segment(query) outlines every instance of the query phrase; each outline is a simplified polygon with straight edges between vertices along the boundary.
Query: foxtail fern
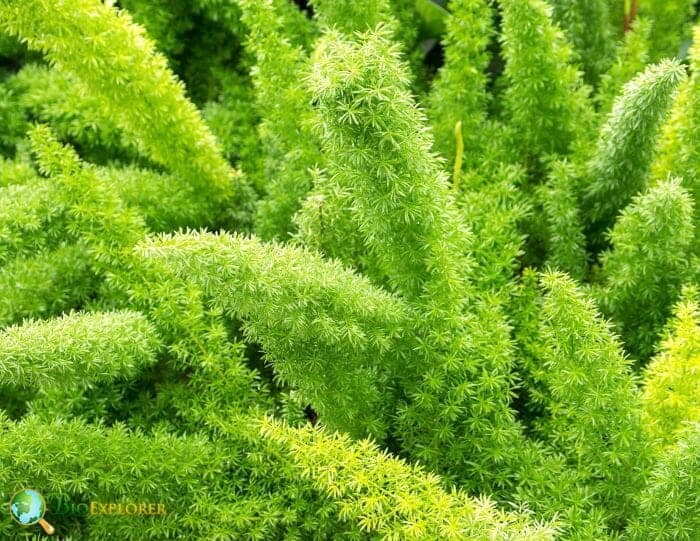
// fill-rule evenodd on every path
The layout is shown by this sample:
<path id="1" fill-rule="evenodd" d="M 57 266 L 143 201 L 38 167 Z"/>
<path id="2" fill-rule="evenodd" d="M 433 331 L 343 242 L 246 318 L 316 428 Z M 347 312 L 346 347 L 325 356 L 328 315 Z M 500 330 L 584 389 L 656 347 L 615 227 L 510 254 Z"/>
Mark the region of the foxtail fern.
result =
<path id="1" fill-rule="evenodd" d="M 675 443 L 686 422 L 700 422 L 700 406 L 696 399 L 700 392 L 700 310 L 696 287 L 686 289 L 682 299 L 675 308 L 675 313 L 659 352 L 651 361 L 645 374 L 643 401 L 643 419 L 645 428 L 657 444 L 663 446 Z"/>
<path id="2" fill-rule="evenodd" d="M 700 25 L 694 29 L 694 44 L 690 51 L 690 58 L 691 76 L 682 86 L 666 122 L 656 154 L 656 159 L 652 170 L 654 180 L 664 180 L 670 176 L 680 178 L 686 188 L 691 192 L 696 203 L 700 200 L 700 179 L 697 172 L 700 165 L 700 155 L 694 142 L 700 133 L 698 126 L 700 121 Z M 700 225 L 700 211 L 696 205 L 694 219 L 696 226 Z"/>
<path id="3" fill-rule="evenodd" d="M 424 471 L 422 467 L 408 464 L 381 451 L 370 441 L 351 442 L 347 436 L 327 433 L 310 428 L 294 429 L 266 419 L 261 425 L 261 434 L 288 449 L 303 476 L 312 480 L 322 490 L 341 505 L 343 515 L 358 521 L 362 530 L 379 534 L 385 539 L 443 539 L 450 540 L 469 539 L 540 540 L 553 539 L 556 528 L 548 524 L 528 524 L 527 518 L 497 510 L 491 502 L 475 500 L 460 491 L 447 492 L 440 485 L 440 478 Z"/>
<path id="4" fill-rule="evenodd" d="M 685 78 L 684 68 L 677 61 L 663 61 L 659 64 L 651 66 L 633 80 L 625 85 L 623 94 L 618 98 L 600 134 L 595 155 L 589 164 L 583 202 L 589 227 L 598 238 L 613 224 L 616 216 L 629 202 L 633 196 L 643 190 L 647 184 L 652 160 L 652 151 L 665 116 L 679 86 Z"/>
<path id="5" fill-rule="evenodd" d="M 523 157 L 539 158 L 551 153 L 566 154 L 585 132 L 587 124 L 592 118 L 592 111 L 587 99 L 590 90 L 583 83 L 579 73 L 573 65 L 573 52 L 562 32 L 552 21 L 552 8 L 543 0 L 501 0 L 502 18 L 502 32 L 501 39 L 503 55 L 506 63 L 504 74 L 506 88 L 504 98 L 506 120 L 515 132 L 513 143 Z"/>
<path id="6" fill-rule="evenodd" d="M 258 112 L 262 119 L 259 129 L 261 142 L 265 145 L 265 163 L 263 170 L 266 180 L 264 186 L 266 194 L 259 204 L 255 222 L 256 232 L 264 239 L 286 240 L 293 231 L 292 217 L 299 208 L 300 203 L 312 186 L 311 168 L 322 161 L 316 137 L 310 132 L 307 124 L 310 113 L 310 95 L 299 80 L 305 72 L 309 54 L 299 45 L 292 44 L 285 34 L 285 21 L 274 9 L 274 2 L 269 0 L 264 2 L 240 0 L 238 4 L 242 12 L 242 19 L 249 28 L 247 47 L 256 58 L 256 65 L 253 74 Z"/>
<path id="7" fill-rule="evenodd" d="M 139 26 L 134 24 L 127 13 L 96 0 L 81 0 L 66 10 L 59 0 L 8 1 L 0 3 L 0 28 L 25 40 L 31 48 L 44 52 L 50 62 L 74 73 L 101 102 L 105 115 L 114 117 L 120 127 L 135 137 L 140 146 L 150 158 L 185 177 L 212 198 L 229 200 L 241 204 L 250 196 L 239 173 L 231 169 L 222 157 L 217 143 L 202 121 L 199 113 L 186 97 L 181 83 L 175 79 L 163 56 L 155 52 L 154 44 Z"/>
<path id="8" fill-rule="evenodd" d="M 487 0 L 452 0 L 449 5 L 451 13 L 447 21 L 447 32 L 443 40 L 443 46 L 445 53 L 445 62 L 439 72 L 430 92 L 428 113 L 434 132 L 436 150 L 451 163 L 456 159 L 455 129 L 459 129 L 465 142 L 463 151 L 468 165 L 475 162 L 479 152 L 482 126 L 486 118 L 486 108 L 488 101 L 486 70 L 490 59 L 487 49 L 493 34 L 493 9 Z"/>
<path id="9" fill-rule="evenodd" d="M 141 314 L 125 311 L 100 314 L 71 314 L 44 322 L 27 322 L 20 326 L 8 327 L 0 331 L 0 383 L 5 385 L 47 387 L 58 384 L 63 387 L 80 386 L 117 376 L 128 376 L 140 367 L 154 362 L 158 341 L 153 328 Z M 62 344 L 57 349 L 55 342 Z"/>
<path id="10" fill-rule="evenodd" d="M 640 496 L 638 516 L 629 529 L 628 538 L 637 541 L 652 539 L 663 541 L 690 541 L 696 537 L 700 527 L 700 492 L 698 488 L 700 481 L 700 423 L 689 423 L 678 442 L 666 450 L 651 472 L 645 489 Z"/>
<path id="11" fill-rule="evenodd" d="M 647 192 L 636 197 L 622 213 L 610 234 L 612 248 L 601 256 L 602 267 L 601 271 L 602 287 L 599 294 L 603 310 L 616 323 L 628 349 L 639 361 L 646 361 L 650 355 L 661 330 L 670 314 L 671 307 L 676 301 L 683 285 L 698 274 L 698 262 L 692 255 L 694 236 L 693 213 L 693 203 L 689 195 L 677 181 L 669 180 L 650 188 Z M 664 277 L 663 283 L 658 280 L 660 276 Z"/>
<path id="12" fill-rule="evenodd" d="M 608 0 L 591 0 L 584 2 L 573 0 L 551 0 L 554 21 L 563 29 L 574 49 L 577 58 L 586 76 L 587 82 L 596 83 L 601 75 L 609 68 L 614 43 L 612 39 L 613 32 L 610 23 L 609 4 Z"/>
<path id="13" fill-rule="evenodd" d="M 542 310 L 542 328 L 543 338 L 549 350 L 543 360 L 545 364 L 544 380 L 551 394 L 551 401 L 547 406 L 550 421 L 543 425 L 544 434 L 552 444 L 565 455 L 573 466 L 586 469 L 580 471 L 595 488 L 598 500 L 610 515 L 613 523 L 621 526 L 633 508 L 633 497 L 642 485 L 645 471 L 650 462 L 648 442 L 643 433 L 640 417 L 640 399 L 631 370 L 630 365 L 608 323 L 599 316 L 593 304 L 565 274 L 548 273 L 541 279 L 545 294 Z"/>
<path id="14" fill-rule="evenodd" d="M 140 251 L 146 257 L 163 261 L 181 277 L 193 279 L 212 300 L 213 304 L 243 320 L 248 337 L 261 343 L 279 378 L 294 385 L 317 410 L 328 425 L 357 434 L 369 433 L 381 436 L 386 429 L 385 394 L 388 374 L 398 369 L 391 349 L 393 341 L 410 314 L 404 303 L 371 286 L 368 282 L 335 263 L 323 261 L 311 252 L 273 244 L 265 245 L 254 239 L 225 235 L 192 234 L 163 238 L 144 245 Z"/>

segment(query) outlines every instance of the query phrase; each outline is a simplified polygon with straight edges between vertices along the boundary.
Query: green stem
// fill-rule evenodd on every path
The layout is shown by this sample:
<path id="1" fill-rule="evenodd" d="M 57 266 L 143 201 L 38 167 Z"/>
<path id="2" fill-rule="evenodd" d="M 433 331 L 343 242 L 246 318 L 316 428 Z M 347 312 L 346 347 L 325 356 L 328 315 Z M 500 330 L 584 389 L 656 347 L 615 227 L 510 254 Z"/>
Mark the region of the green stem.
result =
<path id="1" fill-rule="evenodd" d="M 460 119 L 456 124 L 454 130 L 456 141 L 456 153 L 453 176 L 453 183 L 455 192 L 459 192 L 459 182 L 461 174 L 462 164 L 463 160 L 464 146 L 462 130 L 462 122 Z"/>

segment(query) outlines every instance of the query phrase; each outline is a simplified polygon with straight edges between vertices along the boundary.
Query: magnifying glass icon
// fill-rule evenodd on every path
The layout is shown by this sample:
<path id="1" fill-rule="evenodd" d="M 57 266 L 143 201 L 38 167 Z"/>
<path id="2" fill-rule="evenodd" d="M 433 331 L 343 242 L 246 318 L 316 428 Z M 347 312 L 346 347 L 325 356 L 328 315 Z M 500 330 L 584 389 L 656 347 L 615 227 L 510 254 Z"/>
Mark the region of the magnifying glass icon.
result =
<path id="1" fill-rule="evenodd" d="M 52 535 L 55 531 L 54 527 L 43 518 L 46 511 L 46 503 L 43 495 L 34 489 L 24 488 L 15 493 L 10 501 L 10 514 L 14 520 L 23 526 L 29 526 L 39 524 L 47 535 Z"/>

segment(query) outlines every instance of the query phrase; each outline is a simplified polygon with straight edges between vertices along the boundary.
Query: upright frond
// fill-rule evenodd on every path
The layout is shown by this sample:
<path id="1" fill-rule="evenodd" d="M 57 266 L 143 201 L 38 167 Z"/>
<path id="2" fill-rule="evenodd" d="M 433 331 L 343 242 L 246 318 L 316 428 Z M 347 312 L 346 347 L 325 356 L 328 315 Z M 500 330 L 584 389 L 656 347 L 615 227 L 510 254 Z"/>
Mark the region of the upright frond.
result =
<path id="1" fill-rule="evenodd" d="M 452 0 L 449 4 L 450 14 L 447 20 L 447 29 L 443 41 L 445 61 L 433 82 L 428 101 L 428 116 L 434 132 L 436 150 L 451 164 L 455 161 L 455 130 L 459 121 L 464 141 L 465 163 L 469 165 L 478 162 L 483 126 L 486 119 L 486 108 L 489 98 L 486 87 L 488 80 L 486 72 L 490 58 L 488 47 L 494 31 L 493 21 L 494 11 L 488 0 Z"/>
<path id="2" fill-rule="evenodd" d="M 583 69 L 588 83 L 595 84 L 602 73 L 606 72 L 611 63 L 614 43 L 613 37 L 614 32 L 610 25 L 609 0 L 588 0 L 583 2 L 576 0 L 549 0 L 553 7 L 553 19 L 562 28 L 573 47 L 576 58 Z"/>
<path id="3" fill-rule="evenodd" d="M 299 45 L 293 44 L 285 32 L 284 20 L 275 10 L 272 0 L 261 1 L 239 0 L 238 4 L 242 12 L 242 21 L 250 28 L 245 47 L 255 56 L 256 63 L 251 73 L 254 85 L 256 107 L 261 119 L 258 131 L 264 152 L 263 167 L 265 194 L 259 204 L 255 218 L 255 231 L 263 239 L 287 240 L 294 231 L 293 215 L 300 209 L 303 200 L 312 187 L 311 169 L 323 161 L 317 138 L 309 128 L 309 118 L 312 113 L 310 92 L 299 82 L 307 71 L 308 53 Z"/>
<path id="4" fill-rule="evenodd" d="M 678 181 L 672 179 L 658 184 L 633 199 L 631 204 L 623 211 L 610 234 L 612 248 L 601 256 L 601 287 L 599 294 L 604 313 L 617 323 L 628 350 L 642 363 L 648 359 L 684 284 L 700 273 L 700 265 L 692 254 L 694 237 L 693 204 L 691 197 Z"/>
<path id="5" fill-rule="evenodd" d="M 595 154 L 589 164 L 584 190 L 585 217 L 592 233 L 599 243 L 605 231 L 614 224 L 616 216 L 629 202 L 634 195 L 644 190 L 649 180 L 649 171 L 653 157 L 653 150 L 662 124 L 679 86 L 685 80 L 685 70 L 678 61 L 663 61 L 649 67 L 633 80 L 625 85 L 623 93 L 615 102 L 614 107 L 600 133 Z"/>
<path id="6" fill-rule="evenodd" d="M 592 119 L 593 112 L 587 100 L 589 89 L 583 84 L 580 74 L 573 65 L 573 55 L 571 47 L 560 29 L 553 23 L 551 7 L 543 0 L 500 0 L 503 18 L 501 39 L 503 55 L 506 63 L 504 74 L 506 88 L 504 98 L 505 113 L 504 120 L 515 130 L 514 142 L 521 156 L 540 158 L 549 153 L 566 154 L 575 146 L 576 140 L 587 132 L 587 125 Z"/>
<path id="7" fill-rule="evenodd" d="M 566 275 L 559 273 L 546 273 L 542 279 L 545 294 L 542 310 L 542 334 L 548 351 L 544 360 L 545 366 L 542 376 L 551 394 L 551 401 L 548 405 L 550 420 L 544 427 L 544 435 L 595 487 L 600 503 L 612 517 L 613 523 L 623 524 L 633 508 L 632 498 L 641 487 L 645 471 L 649 463 L 649 448 L 641 427 L 640 414 L 640 400 L 631 371 L 629 360 L 625 358 L 619 343 L 609 326 L 598 314 L 593 304 Z"/>
<path id="8" fill-rule="evenodd" d="M 697 288 L 693 287 L 687 290 L 678 304 L 658 354 L 650 362 L 644 377 L 643 414 L 644 427 L 659 446 L 672 444 L 676 441 L 686 422 L 700 422 L 700 403 L 697 399 L 700 395 L 700 311 Z"/>

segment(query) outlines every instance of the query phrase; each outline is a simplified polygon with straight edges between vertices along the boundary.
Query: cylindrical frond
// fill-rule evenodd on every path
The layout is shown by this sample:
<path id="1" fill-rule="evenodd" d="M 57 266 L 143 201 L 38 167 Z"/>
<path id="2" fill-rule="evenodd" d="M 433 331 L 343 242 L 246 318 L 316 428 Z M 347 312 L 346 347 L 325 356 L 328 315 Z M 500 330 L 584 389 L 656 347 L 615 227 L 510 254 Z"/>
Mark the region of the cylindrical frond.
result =
<path id="1" fill-rule="evenodd" d="M 120 311 L 121 312 L 85 314 L 71 313 L 60 318 L 43 321 L 29 321 L 17 326 L 8 327 L 0 331 L 0 384 L 24 387 L 48 388 L 56 386 L 69 388 L 79 387 L 120 377 L 128 377 L 137 373 L 138 369 L 154 362 L 158 339 L 153 328 L 144 316 L 136 312 Z"/>
<path id="2" fill-rule="evenodd" d="M 663 130 L 659 143 L 655 161 L 652 170 L 654 181 L 661 181 L 671 177 L 679 178 L 692 195 L 695 203 L 695 220 L 696 228 L 700 228 L 700 149 L 696 143 L 700 137 L 700 25 L 695 27 L 693 45 L 690 50 L 691 76 L 683 85 L 674 103 Z M 700 236 L 696 240 L 696 253 L 700 254 Z"/>
<path id="3" fill-rule="evenodd" d="M 313 481 L 315 485 L 340 504 L 343 516 L 358 522 L 363 530 L 381 535 L 382 539 L 401 540 L 420 540 L 427 539 L 462 540 L 466 539 L 539 540 L 553 539 L 555 528 L 547 524 L 528 523 L 527 517 L 500 511 L 490 501 L 471 498 L 461 491 L 446 492 L 441 486 L 439 477 L 423 470 L 421 466 L 408 464 L 402 460 L 393 457 L 368 440 L 352 443 L 346 435 L 328 434 L 315 428 L 294 429 L 266 418 L 261 424 L 261 433 L 291 454 L 302 476 Z"/>
<path id="4" fill-rule="evenodd" d="M 453 317 L 460 312 L 465 293 L 464 270 L 470 266 L 466 256 L 468 236 L 456 213 L 455 205 L 439 162 L 431 153 L 432 141 L 428 134 L 424 115 L 417 108 L 408 88 L 408 71 L 401 61 L 399 48 L 389 40 L 389 32 L 384 26 L 362 35 L 358 43 L 334 31 L 328 31 L 316 48 L 313 71 L 307 81 L 319 106 L 321 134 L 331 179 L 339 191 L 347 191 L 351 200 L 352 219 L 375 267 L 383 273 L 390 287 L 412 301 L 426 304 Z"/>
<path id="5" fill-rule="evenodd" d="M 620 331 L 629 352 L 642 362 L 646 361 L 653 352 L 654 346 L 684 283 L 700 275 L 700 267 L 697 260 L 691 255 L 694 238 L 693 205 L 691 197 L 678 181 L 672 179 L 655 185 L 643 194 L 638 195 L 622 213 L 610 234 L 611 250 L 602 254 L 600 299 L 604 313 L 620 326 Z"/>
<path id="6" fill-rule="evenodd" d="M 663 446 L 675 443 L 686 422 L 700 423 L 700 338 L 700 309 L 696 288 L 689 288 L 685 293 L 683 300 L 676 306 L 675 313 L 659 352 L 651 361 L 644 377 L 643 414 L 644 426 L 658 445 Z"/>
<path id="7" fill-rule="evenodd" d="M 325 261 L 312 252 L 276 244 L 262 244 L 257 239 L 225 234 L 191 233 L 150 239 L 138 249 L 142 256 L 164 263 L 181 277 L 199 284 L 214 305 L 243 320 L 248 337 L 262 345 L 279 378 L 296 386 L 319 412 L 323 423 L 358 434 L 383 434 L 389 392 L 387 377 L 399 370 L 396 351 L 391 351 L 402 325 L 408 325 L 411 313 L 403 302 L 374 287 L 365 279 L 331 261 Z"/>
<path id="8" fill-rule="evenodd" d="M 589 164 L 583 202 L 591 231 L 599 238 L 614 222 L 617 215 L 629 202 L 633 196 L 643 190 L 647 184 L 654 146 L 661 126 L 678 88 L 685 78 L 685 70 L 678 61 L 663 61 L 649 67 L 633 80 L 625 85 L 623 93 L 615 102 L 614 107 L 600 133 L 596 154 Z"/>
<path id="9" fill-rule="evenodd" d="M 545 294 L 542 310 L 542 336 L 548 349 L 544 361 L 546 370 L 541 374 L 551 394 L 551 402 L 547 405 L 551 419 L 544 427 L 545 437 L 576 466 L 583 475 L 588 476 L 599 493 L 600 502 L 618 523 L 623 522 L 632 509 L 631 498 L 641 486 L 644 472 L 648 464 L 648 445 L 640 424 L 640 401 L 629 363 L 609 325 L 598 314 L 593 304 L 565 274 L 548 272 L 542 279 Z"/>
<path id="10" fill-rule="evenodd" d="M 464 140 L 465 164 L 476 164 L 478 160 L 488 100 L 486 70 L 491 57 L 487 50 L 493 33 L 493 8 L 487 0 L 452 0 L 448 6 L 451 13 L 447 20 L 447 28 L 443 43 L 445 62 L 441 67 L 430 91 L 428 115 L 435 134 L 435 148 L 451 165 L 455 159 L 455 131 L 458 121 Z"/>
<path id="11" fill-rule="evenodd" d="M 50 499 L 47 503 L 56 511 L 57 499 L 78 503 L 121 504 L 123 511 L 127 503 L 153 502 L 153 516 L 132 516 L 125 520 L 125 515 L 97 513 L 83 517 L 64 515 L 60 526 L 74 530 L 87 529 L 86 538 L 103 539 L 114 536 L 120 539 L 136 541 L 145 535 L 152 538 L 199 537 L 189 514 L 193 505 L 205 498 L 216 508 L 216 497 L 228 500 L 219 486 L 230 465 L 230 452 L 200 436 L 177 437 L 160 431 L 148 436 L 139 431 L 131 432 L 121 425 L 107 429 L 75 420 L 46 423 L 35 417 L 29 417 L 15 423 L 4 420 L 0 413 L 0 484 L 3 488 L 4 502 L 17 490 L 27 487 L 37 487 Z M 16 536 L 18 526 L 5 511 L 0 518 L 0 537 L 10 539 Z M 165 511 L 156 516 L 158 502 Z"/>
<path id="12" fill-rule="evenodd" d="M 503 55 L 506 62 L 504 76 L 506 85 L 504 106 L 508 115 L 504 119 L 514 130 L 515 143 L 521 156 L 540 158 L 549 153 L 565 154 L 574 147 L 578 137 L 587 133 L 588 124 L 592 119 L 593 112 L 587 100 L 589 89 L 583 85 L 580 74 L 572 64 L 572 50 L 562 32 L 551 20 L 551 7 L 543 0 L 500 0 L 503 18 L 501 39 Z"/>
<path id="13" fill-rule="evenodd" d="M 610 66 L 614 44 L 613 36 L 614 31 L 610 23 L 609 0 L 549 0 L 553 7 L 553 19 L 564 31 L 574 49 L 575 55 L 585 74 L 587 82 L 595 85 L 599 78 Z"/>
<path id="14" fill-rule="evenodd" d="M 246 48 L 255 55 L 256 63 L 251 73 L 254 85 L 256 107 L 261 120 L 258 130 L 264 153 L 264 165 L 263 169 L 265 194 L 259 204 L 255 219 L 255 232 L 264 240 L 288 240 L 290 234 L 294 232 L 293 216 L 299 209 L 304 198 L 312 187 L 312 175 L 310 169 L 323 162 L 318 139 L 310 130 L 309 118 L 312 113 L 310 93 L 300 81 L 307 71 L 308 53 L 300 46 L 292 43 L 286 33 L 285 21 L 275 10 L 272 0 L 239 0 L 243 21 L 250 28 Z"/>

